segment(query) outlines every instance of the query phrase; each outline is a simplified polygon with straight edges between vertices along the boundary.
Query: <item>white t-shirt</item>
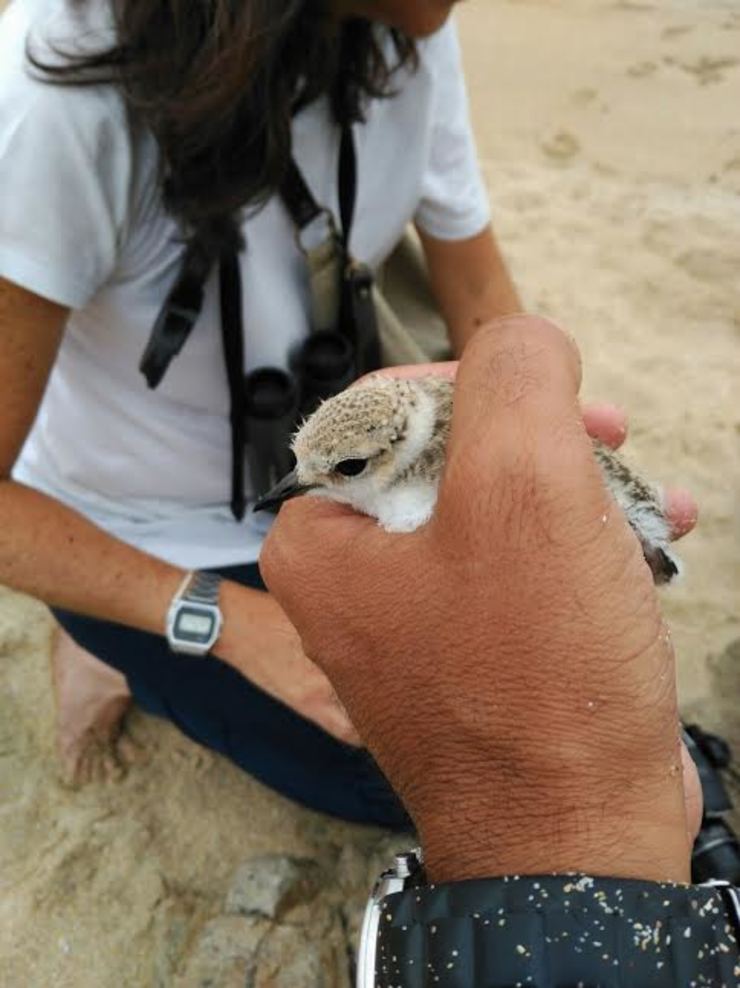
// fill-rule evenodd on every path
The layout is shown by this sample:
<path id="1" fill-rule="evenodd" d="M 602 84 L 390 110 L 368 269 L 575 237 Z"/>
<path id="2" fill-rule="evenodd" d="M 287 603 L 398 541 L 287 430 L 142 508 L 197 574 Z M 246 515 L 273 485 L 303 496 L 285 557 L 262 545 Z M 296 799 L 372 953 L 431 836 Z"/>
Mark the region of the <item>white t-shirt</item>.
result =
<path id="1" fill-rule="evenodd" d="M 24 60 L 28 34 L 43 55 L 43 40 L 80 37 L 58 0 L 14 0 L 0 20 L 0 276 L 73 309 L 37 420 L 16 464 L 14 478 L 62 500 L 114 535 L 178 565 L 198 568 L 255 561 L 269 521 L 249 511 L 239 526 L 230 514 L 230 452 L 229 400 L 220 333 L 217 283 L 209 279 L 204 309 L 190 337 L 156 391 L 149 390 L 138 366 L 160 306 L 176 275 L 181 255 L 175 224 L 163 209 L 156 180 L 157 154 L 152 135 L 130 124 L 122 98 L 114 87 L 72 88 L 46 84 L 32 77 Z M 436 238 L 463 239 L 479 233 L 489 220 L 488 203 L 477 164 L 455 29 L 451 23 L 420 45 L 421 67 L 397 79 L 398 96 L 371 104 L 366 125 L 357 128 L 359 186 L 351 249 L 358 258 L 376 267 L 388 256 L 411 219 Z M 308 291 L 306 270 L 283 205 L 276 198 L 244 224 L 248 249 L 242 256 L 246 371 L 265 365 L 286 366 L 289 350 L 307 334 Z M 293 122 L 294 155 L 317 200 L 337 213 L 338 135 L 324 99 L 304 110 Z"/>

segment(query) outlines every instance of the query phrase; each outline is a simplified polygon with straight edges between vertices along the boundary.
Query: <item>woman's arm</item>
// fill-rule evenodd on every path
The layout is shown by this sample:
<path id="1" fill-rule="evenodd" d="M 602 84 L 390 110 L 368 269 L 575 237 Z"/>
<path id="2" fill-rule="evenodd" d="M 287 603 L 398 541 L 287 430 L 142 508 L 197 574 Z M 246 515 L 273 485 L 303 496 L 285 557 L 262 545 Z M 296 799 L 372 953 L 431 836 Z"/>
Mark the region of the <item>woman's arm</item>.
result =
<path id="1" fill-rule="evenodd" d="M 432 289 L 448 328 L 454 353 L 459 357 L 472 336 L 480 327 L 496 318 L 522 312 L 524 307 L 497 244 L 490 225 L 479 234 L 466 240 L 445 240 L 436 238 L 418 229 L 428 266 Z"/>
<path id="2" fill-rule="evenodd" d="M 42 599 L 49 604 L 158 633 L 163 632 L 166 610 L 185 573 L 175 567 L 149 556 L 109 536 L 75 512 L 50 497 L 11 480 L 11 469 L 35 418 L 61 340 L 68 310 L 9 282 L 0 279 L 0 518 L 0 581 Z"/>
<path id="3" fill-rule="evenodd" d="M 0 527 L 0 583 L 34 596 L 51 605 L 162 635 L 168 607 L 186 571 L 149 555 L 109 535 L 55 499 L 11 480 L 11 469 L 34 420 L 61 340 L 69 310 L 0 278 Z M 226 581 L 220 595 L 225 628 L 213 652 L 262 688 L 344 740 L 354 740 L 354 734 L 323 675 L 305 657 L 296 634 L 281 608 L 269 595 Z"/>

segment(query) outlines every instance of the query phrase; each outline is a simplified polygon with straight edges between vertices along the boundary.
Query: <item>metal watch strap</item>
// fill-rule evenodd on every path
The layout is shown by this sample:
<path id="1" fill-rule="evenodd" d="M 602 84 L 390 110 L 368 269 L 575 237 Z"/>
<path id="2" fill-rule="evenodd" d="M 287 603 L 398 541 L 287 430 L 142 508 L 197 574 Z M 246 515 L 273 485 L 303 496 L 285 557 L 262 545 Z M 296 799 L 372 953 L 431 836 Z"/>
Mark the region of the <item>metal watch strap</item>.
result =
<path id="1" fill-rule="evenodd" d="M 407 888 L 382 900 L 373 984 L 378 988 L 506 988 L 517 985 L 544 988 L 582 983 L 607 988 L 673 988 L 690 985 L 737 986 L 740 982 L 738 951 L 739 922 L 737 892 L 724 884 L 687 886 L 603 878 L 539 876 L 503 878 Z"/>
<path id="2" fill-rule="evenodd" d="M 183 587 L 176 597 L 180 599 L 218 607 L 220 586 L 222 582 L 222 578 L 219 574 L 205 571 L 192 571 Z"/>

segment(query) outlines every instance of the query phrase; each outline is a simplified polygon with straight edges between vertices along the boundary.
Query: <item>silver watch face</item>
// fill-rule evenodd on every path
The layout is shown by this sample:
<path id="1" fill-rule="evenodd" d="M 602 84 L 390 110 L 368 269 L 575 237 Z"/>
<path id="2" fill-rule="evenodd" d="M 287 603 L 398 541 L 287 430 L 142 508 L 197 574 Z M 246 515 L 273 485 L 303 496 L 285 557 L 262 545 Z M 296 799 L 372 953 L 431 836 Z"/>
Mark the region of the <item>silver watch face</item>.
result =
<path id="1" fill-rule="evenodd" d="M 175 650 L 198 655 L 206 654 L 215 643 L 220 629 L 221 620 L 218 608 L 214 606 L 180 601 L 176 605 L 170 618 L 168 630 L 168 639 Z"/>
<path id="2" fill-rule="evenodd" d="M 199 608 L 195 608 L 189 605 L 181 607 L 175 619 L 174 630 L 176 637 L 186 640 L 195 644 L 205 644 L 212 634 L 216 620 L 214 615 Z"/>

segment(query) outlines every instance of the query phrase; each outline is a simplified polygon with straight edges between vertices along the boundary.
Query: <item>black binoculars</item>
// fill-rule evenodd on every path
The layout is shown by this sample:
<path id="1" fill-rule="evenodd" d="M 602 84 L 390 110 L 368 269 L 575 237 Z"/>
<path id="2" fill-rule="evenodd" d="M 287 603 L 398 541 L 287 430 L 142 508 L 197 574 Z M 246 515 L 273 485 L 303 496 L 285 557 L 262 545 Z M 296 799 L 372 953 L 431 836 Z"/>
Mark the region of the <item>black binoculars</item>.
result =
<path id="1" fill-rule="evenodd" d="M 733 885 L 740 885 L 740 844 L 725 816 L 733 806 L 720 775 L 721 771 L 729 768 L 731 760 L 730 749 L 725 740 L 718 736 L 704 731 L 696 725 L 688 725 L 683 727 L 683 739 L 697 768 L 701 784 L 704 802 L 704 811 L 700 830 L 694 845 L 692 856 L 692 880 L 698 884 L 712 879 L 729 881 Z"/>
<path id="2" fill-rule="evenodd" d="M 291 373 L 272 367 L 260 368 L 247 375 L 244 381 L 247 455 L 254 490 L 259 496 L 265 493 L 294 468 L 294 459 L 290 449 L 290 440 L 303 417 L 310 415 L 322 401 L 343 390 L 358 377 L 354 347 L 344 334 L 333 331 L 311 333 L 291 360 Z"/>

